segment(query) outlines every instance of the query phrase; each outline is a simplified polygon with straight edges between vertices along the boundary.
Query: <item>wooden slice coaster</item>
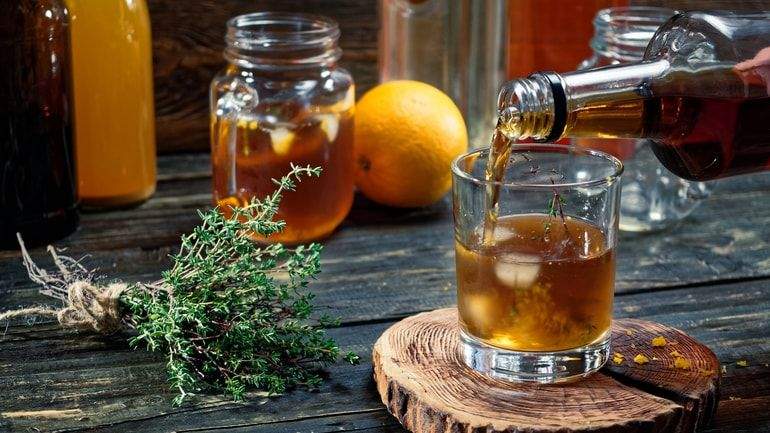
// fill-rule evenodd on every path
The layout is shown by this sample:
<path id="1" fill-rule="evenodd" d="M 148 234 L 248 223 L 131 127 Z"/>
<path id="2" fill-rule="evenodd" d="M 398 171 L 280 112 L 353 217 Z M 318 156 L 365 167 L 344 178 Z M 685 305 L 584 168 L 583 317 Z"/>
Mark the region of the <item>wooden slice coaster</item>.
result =
<path id="1" fill-rule="evenodd" d="M 616 364 L 611 358 L 605 368 L 587 378 L 572 383 L 552 385 L 518 384 L 489 378 L 463 365 L 457 351 L 459 339 L 456 308 L 448 308 L 420 314 L 404 319 L 384 332 L 373 348 L 374 374 L 380 396 L 390 412 L 408 429 L 415 433 L 438 432 L 637 432 L 693 432 L 709 423 L 716 411 L 719 385 L 719 362 L 711 350 L 680 331 L 658 323 L 629 319 L 615 320 L 612 329 L 613 351 L 623 354 L 622 364 Z M 664 347 L 652 347 L 651 339 L 662 335 L 668 342 Z M 678 354 L 690 362 L 689 369 L 678 368 L 675 363 Z M 645 355 L 651 362 L 641 365 L 632 361 L 637 354 Z"/>

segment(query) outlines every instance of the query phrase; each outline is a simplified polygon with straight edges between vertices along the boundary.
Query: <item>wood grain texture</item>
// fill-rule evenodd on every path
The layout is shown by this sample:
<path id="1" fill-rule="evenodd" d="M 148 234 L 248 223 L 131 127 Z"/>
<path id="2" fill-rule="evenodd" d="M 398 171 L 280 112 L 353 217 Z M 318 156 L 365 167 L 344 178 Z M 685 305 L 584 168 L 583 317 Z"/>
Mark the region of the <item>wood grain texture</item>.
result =
<path id="1" fill-rule="evenodd" d="M 537 432 L 692 432 L 708 423 L 714 414 L 718 397 L 719 363 L 711 350 L 677 330 L 652 322 L 619 319 L 613 323 L 613 351 L 625 354 L 629 360 L 575 382 L 549 386 L 511 383 L 484 376 L 465 366 L 457 349 L 459 340 L 457 311 L 452 308 L 431 311 L 407 318 L 390 327 L 375 343 L 373 353 L 374 376 L 381 399 L 388 409 L 406 428 L 415 433 L 442 431 L 485 431 L 489 433 L 517 431 Z M 651 348 L 650 340 L 659 334 L 676 343 L 678 351 L 693 361 L 690 370 L 675 369 L 671 348 Z M 652 362 L 640 366 L 631 361 L 635 353 L 648 353 Z"/>
<path id="2" fill-rule="evenodd" d="M 225 64 L 222 55 L 227 20 L 235 15 L 260 11 L 304 12 L 326 15 L 336 20 L 340 24 L 343 55 L 340 64 L 353 74 L 359 94 L 372 86 L 377 80 L 376 66 L 377 62 L 376 45 L 378 24 L 376 0 L 186 0 L 148 0 L 153 34 L 153 53 L 157 140 L 159 152 L 209 149 L 209 124 L 208 91 L 212 78 Z"/>
<path id="3" fill-rule="evenodd" d="M 449 201 L 424 209 L 396 210 L 379 207 L 359 197 L 344 227 L 324 243 L 322 274 L 311 285 L 321 312 L 343 317 L 343 327 L 331 331 L 344 350 L 354 350 L 366 360 L 359 366 L 337 365 L 328 370 L 328 379 L 316 393 L 299 389 L 272 399 L 252 392 L 242 404 L 206 394 L 178 409 L 170 405 L 171 396 L 161 357 L 128 348 L 122 341 L 75 334 L 43 322 L 28 328 L 23 321 L 0 325 L 0 432 L 64 432 L 113 433 L 207 431 L 220 433 L 271 432 L 281 433 L 349 431 L 375 433 L 404 431 L 384 409 L 371 378 L 372 367 L 369 361 L 373 342 L 395 321 L 419 312 L 450 306 L 455 303 L 451 219 Z M 755 175 L 721 181 L 713 196 L 677 228 L 648 236 L 621 236 L 615 316 L 642 318 L 677 327 L 710 347 L 727 369 L 722 381 L 722 400 L 710 432 L 770 432 L 770 245 L 770 206 L 765 199 L 770 192 L 770 175 Z M 107 279 L 152 281 L 169 265 L 167 256 L 179 247 L 174 233 L 186 232 L 196 224 L 195 209 L 210 204 L 210 168 L 208 156 L 179 154 L 160 157 L 158 194 L 138 208 L 106 213 L 85 214 L 78 233 L 58 243 L 75 256 L 90 253 L 89 264 L 98 266 Z M 0 251 L 0 310 L 47 302 L 27 279 L 17 251 Z M 40 248 L 31 251 L 36 261 L 46 256 Z M 747 368 L 736 364 L 745 359 Z"/>
<path id="4" fill-rule="evenodd" d="M 356 367 L 338 365 L 330 368 L 328 381 L 314 394 L 299 389 L 273 400 L 251 392 L 245 402 L 235 404 L 214 396 L 204 396 L 181 408 L 170 407 L 171 392 L 166 384 L 162 360 L 150 354 L 129 349 L 120 341 L 78 336 L 49 325 L 38 325 L 31 329 L 21 326 L 11 326 L 0 344 L 0 387 L 10 398 L 2 400 L 0 412 L 79 409 L 84 413 L 80 417 L 63 419 L 17 418 L 6 419 L 0 414 L 0 431 L 22 432 L 34 426 L 44 431 L 77 431 L 123 433 L 142 431 L 165 432 L 202 429 L 245 431 L 252 427 L 274 424 L 277 431 L 333 431 L 328 425 L 343 414 L 360 414 L 371 426 L 378 422 L 371 413 L 384 409 L 371 380 L 371 364 L 365 362 Z M 770 426 L 770 419 L 761 416 L 741 419 L 739 402 L 761 404 L 770 394 L 770 351 L 767 347 L 767 337 L 770 333 L 770 293 L 766 283 L 703 287 L 619 296 L 615 315 L 622 317 L 649 317 L 667 322 L 684 330 L 712 348 L 727 368 L 722 387 L 724 400 L 733 404 L 725 408 L 721 406 L 715 422 L 725 424 L 724 432 L 730 431 L 730 426 L 751 426 L 760 432 L 762 425 Z M 354 350 L 365 359 L 369 358 L 372 344 L 393 321 L 381 323 L 349 325 L 331 332 L 345 350 Z M 748 368 L 735 365 L 740 358 L 748 361 Z M 317 428 L 306 428 L 315 421 Z M 292 430 L 294 424 L 305 427 Z"/>

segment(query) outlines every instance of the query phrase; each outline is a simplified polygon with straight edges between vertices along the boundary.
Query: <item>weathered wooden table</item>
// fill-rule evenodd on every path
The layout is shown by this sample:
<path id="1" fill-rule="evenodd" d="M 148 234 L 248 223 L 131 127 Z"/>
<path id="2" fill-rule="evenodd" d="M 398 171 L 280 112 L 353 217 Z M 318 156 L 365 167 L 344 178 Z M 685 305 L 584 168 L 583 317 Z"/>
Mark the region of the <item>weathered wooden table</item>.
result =
<path id="1" fill-rule="evenodd" d="M 374 387 L 369 359 L 372 344 L 384 329 L 407 315 L 455 303 L 451 214 L 449 200 L 427 209 L 405 211 L 381 208 L 359 198 L 349 218 L 340 230 L 325 243 L 322 275 L 312 286 L 319 305 L 344 318 L 342 327 L 331 332 L 344 348 L 358 351 L 365 361 L 359 366 L 338 365 L 330 369 L 329 378 L 317 393 L 298 390 L 273 398 L 255 395 L 240 404 L 207 395 L 181 407 L 173 408 L 161 358 L 141 351 L 133 351 L 119 340 L 79 336 L 47 322 L 28 327 L 18 322 L 0 326 L 0 432 L 52 431 L 67 432 L 336 432 L 403 432 L 397 421 L 385 412 Z M 770 432 L 770 173 L 722 181 L 711 198 L 679 227 L 653 235 L 622 235 L 619 251 L 616 316 L 650 319 L 678 327 L 711 347 L 726 368 L 722 383 L 722 400 L 712 432 Z M 57 245 L 68 247 L 73 255 L 90 252 L 90 263 L 114 279 L 153 281 L 168 264 L 167 256 L 177 248 L 178 236 L 197 225 L 195 209 L 210 204 L 209 162 L 206 155 L 161 157 L 158 191 L 155 197 L 137 209 L 84 215 L 80 230 Z M 17 251 L 0 251 L 0 310 L 46 301 L 26 277 Z M 43 261 L 44 250 L 35 248 L 32 258 Z"/>

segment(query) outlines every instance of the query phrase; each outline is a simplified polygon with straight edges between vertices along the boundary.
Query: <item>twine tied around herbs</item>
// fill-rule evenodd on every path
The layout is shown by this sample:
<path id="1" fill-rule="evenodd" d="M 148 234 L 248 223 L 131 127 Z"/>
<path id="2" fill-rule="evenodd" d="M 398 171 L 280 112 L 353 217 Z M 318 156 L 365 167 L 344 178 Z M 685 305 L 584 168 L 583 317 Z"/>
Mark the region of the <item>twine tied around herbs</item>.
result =
<path id="1" fill-rule="evenodd" d="M 67 256 L 59 255 L 56 249 L 51 246 L 47 248 L 57 268 L 56 272 L 50 273 L 38 267 L 32 260 L 20 235 L 17 234 L 23 260 L 30 279 L 41 286 L 40 293 L 60 300 L 65 305 L 59 309 L 48 307 L 30 307 L 0 313 L 0 321 L 22 317 L 55 317 L 61 326 L 82 331 L 94 331 L 101 334 L 111 334 L 123 328 L 119 298 L 130 287 L 127 283 L 117 282 L 102 286 L 95 284 L 93 272 L 85 268 L 79 261 Z"/>

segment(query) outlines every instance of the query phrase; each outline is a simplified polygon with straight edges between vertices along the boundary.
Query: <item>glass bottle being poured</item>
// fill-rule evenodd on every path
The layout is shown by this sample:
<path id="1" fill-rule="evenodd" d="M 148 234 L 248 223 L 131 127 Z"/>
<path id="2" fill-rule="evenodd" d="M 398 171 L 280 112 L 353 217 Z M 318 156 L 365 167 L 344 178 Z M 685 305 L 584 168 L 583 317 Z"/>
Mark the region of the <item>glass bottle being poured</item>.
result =
<path id="1" fill-rule="evenodd" d="M 655 156 L 671 171 L 684 179 L 702 181 L 770 169 L 770 13 L 690 12 L 674 16 L 656 32 L 640 62 L 561 74 L 541 72 L 506 83 L 500 92 L 498 129 L 493 140 L 488 177 L 493 178 L 507 162 L 508 140 L 553 141 L 565 137 L 650 138 Z"/>

